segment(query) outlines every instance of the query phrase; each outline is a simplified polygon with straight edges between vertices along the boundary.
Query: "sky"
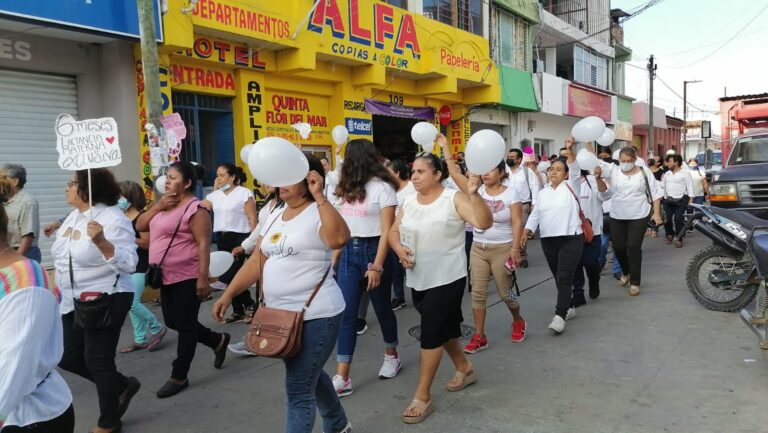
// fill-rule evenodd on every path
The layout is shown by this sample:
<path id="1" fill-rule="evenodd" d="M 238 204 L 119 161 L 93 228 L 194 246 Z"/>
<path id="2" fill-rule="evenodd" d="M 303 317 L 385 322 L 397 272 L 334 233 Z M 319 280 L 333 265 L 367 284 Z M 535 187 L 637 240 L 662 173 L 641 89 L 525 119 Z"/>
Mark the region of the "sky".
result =
<path id="1" fill-rule="evenodd" d="M 701 83 L 688 84 L 688 102 L 697 108 L 689 107 L 688 120 L 713 120 L 713 134 L 720 134 L 719 100 L 726 90 L 728 96 L 768 92 L 768 56 L 765 51 L 768 34 L 768 0 L 662 0 L 661 2 L 624 23 L 624 44 L 633 51 L 633 60 L 626 65 L 625 93 L 639 101 L 647 101 L 649 82 L 646 67 L 650 55 L 654 54 L 657 65 L 657 78 L 654 83 L 654 105 L 665 109 L 668 115 L 683 118 L 683 81 L 701 80 Z M 611 7 L 626 10 L 645 4 L 649 0 L 611 0 Z M 678 96 L 663 84 L 670 86 Z"/>

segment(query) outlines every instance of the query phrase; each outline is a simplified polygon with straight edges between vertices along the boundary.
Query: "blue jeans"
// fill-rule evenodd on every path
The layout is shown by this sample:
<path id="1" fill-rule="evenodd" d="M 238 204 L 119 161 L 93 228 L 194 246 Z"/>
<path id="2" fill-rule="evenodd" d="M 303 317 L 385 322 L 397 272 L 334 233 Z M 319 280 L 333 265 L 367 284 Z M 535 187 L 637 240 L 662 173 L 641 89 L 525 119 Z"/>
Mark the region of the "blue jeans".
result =
<path id="1" fill-rule="evenodd" d="M 369 264 L 374 262 L 378 248 L 379 236 L 368 238 L 351 238 L 343 248 L 340 260 L 337 281 L 342 291 L 346 306 L 338 338 L 337 355 L 337 362 L 351 363 L 356 344 L 356 323 L 361 295 L 365 289 L 361 285 Z M 394 348 L 398 346 L 397 323 L 395 315 L 391 308 L 392 265 L 391 260 L 385 260 L 379 286 L 368 293 L 381 328 L 386 348 Z"/>
<path id="2" fill-rule="evenodd" d="M 405 293 L 404 289 L 405 285 L 405 269 L 399 261 L 398 257 L 394 252 L 390 250 L 389 255 L 390 255 L 389 259 L 392 265 L 392 283 L 393 297 L 403 300 L 405 299 Z"/>
<path id="3" fill-rule="evenodd" d="M 608 248 L 611 238 L 609 234 L 603 233 L 601 236 L 601 244 L 600 253 L 598 259 L 601 269 L 604 267 L 607 262 L 607 252 Z"/>
<path id="4" fill-rule="evenodd" d="M 286 368 L 285 387 L 287 400 L 286 421 L 286 433 L 311 433 L 315 423 L 316 412 L 319 411 L 323 420 L 323 431 L 327 433 L 337 433 L 346 427 L 348 420 L 329 376 L 323 369 L 333 350 L 339 331 L 343 315 L 339 314 L 333 317 L 304 321 L 302 333 L 302 348 L 300 353 L 294 357 L 283 360 Z"/>
<path id="5" fill-rule="evenodd" d="M 705 197 L 703 196 L 697 196 L 693 198 L 693 202 L 694 204 L 698 204 L 700 205 L 704 203 L 705 199 Z"/>
<path id="6" fill-rule="evenodd" d="M 145 287 L 145 273 L 135 273 L 131 275 L 134 288 L 134 293 L 133 302 L 129 314 L 134 334 L 134 341 L 138 344 L 145 344 L 149 342 L 146 333 L 148 327 L 150 330 L 151 334 L 158 334 L 163 328 L 163 326 L 156 317 L 147 307 L 142 304 L 141 299 L 142 293 Z"/>
<path id="7" fill-rule="evenodd" d="M 599 293 L 599 284 L 601 268 L 599 264 L 599 259 L 600 249 L 602 245 L 601 239 L 601 235 L 595 235 L 590 243 L 583 246 L 581 258 L 573 277 L 573 291 L 574 295 L 579 294 L 583 297 L 584 292 L 585 278 L 585 272 L 588 279 L 590 288 L 595 288 Z"/>
<path id="8" fill-rule="evenodd" d="M 33 246 L 28 249 L 28 250 L 24 255 L 27 259 L 34 260 L 38 262 L 39 263 L 41 263 L 42 259 L 41 252 L 40 248 L 37 246 Z"/>

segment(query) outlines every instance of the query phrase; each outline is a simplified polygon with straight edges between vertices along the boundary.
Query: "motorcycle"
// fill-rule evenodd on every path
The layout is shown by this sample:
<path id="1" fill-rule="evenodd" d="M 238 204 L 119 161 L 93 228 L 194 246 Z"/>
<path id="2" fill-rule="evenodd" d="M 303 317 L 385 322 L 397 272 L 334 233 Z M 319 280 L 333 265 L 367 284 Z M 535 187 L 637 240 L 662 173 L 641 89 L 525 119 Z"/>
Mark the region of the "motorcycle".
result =
<path id="1" fill-rule="evenodd" d="M 689 290 L 695 299 L 708 309 L 725 312 L 743 311 L 741 316 L 745 317 L 745 307 L 754 299 L 761 287 L 764 289 L 759 297 L 755 313 L 746 312 L 750 316 L 746 319 L 752 326 L 758 326 L 761 318 L 764 324 L 768 305 L 766 278 L 768 274 L 768 220 L 764 220 L 744 211 L 692 204 L 693 212 L 687 215 L 687 221 L 683 233 L 692 227 L 712 240 L 714 244 L 701 250 L 690 259 L 686 272 L 686 280 Z"/>

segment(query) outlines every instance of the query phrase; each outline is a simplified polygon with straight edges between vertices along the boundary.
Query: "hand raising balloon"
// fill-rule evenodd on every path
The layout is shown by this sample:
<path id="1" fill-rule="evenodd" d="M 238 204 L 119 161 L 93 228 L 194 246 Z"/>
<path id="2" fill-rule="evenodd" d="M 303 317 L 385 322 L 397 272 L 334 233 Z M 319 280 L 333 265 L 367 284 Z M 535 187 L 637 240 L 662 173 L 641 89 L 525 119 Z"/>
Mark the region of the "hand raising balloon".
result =
<path id="1" fill-rule="evenodd" d="M 470 173 L 468 178 L 467 187 L 467 193 L 471 195 L 476 194 L 479 188 L 482 184 L 482 180 L 480 176 Z"/>
<path id="2" fill-rule="evenodd" d="M 316 171 L 312 170 L 307 175 L 307 180 L 309 192 L 316 198 L 323 195 L 323 191 L 324 181 L 323 177 Z"/>

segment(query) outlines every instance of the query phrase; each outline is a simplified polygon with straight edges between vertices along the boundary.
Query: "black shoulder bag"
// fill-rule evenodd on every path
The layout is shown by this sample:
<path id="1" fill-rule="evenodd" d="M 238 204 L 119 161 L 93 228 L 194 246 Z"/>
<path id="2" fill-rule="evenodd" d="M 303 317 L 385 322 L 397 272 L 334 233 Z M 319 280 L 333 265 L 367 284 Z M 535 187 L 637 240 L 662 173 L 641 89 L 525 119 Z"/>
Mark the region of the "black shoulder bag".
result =
<path id="1" fill-rule="evenodd" d="M 145 278 L 145 284 L 155 289 L 160 289 L 163 284 L 162 265 L 167 255 L 178 232 L 184 216 L 191 205 L 195 200 L 193 199 L 187 206 L 181 216 L 160 263 L 156 264 L 149 263 Z"/>
<path id="2" fill-rule="evenodd" d="M 86 301 L 73 297 L 74 305 L 74 325 L 89 330 L 97 330 L 106 328 L 112 325 L 110 295 L 111 294 L 102 292 L 94 299 Z M 71 250 L 70 249 L 69 260 L 69 274 L 71 287 L 74 293 L 75 289 Z M 114 282 L 113 288 L 115 288 L 119 279 L 119 273 Z"/>

